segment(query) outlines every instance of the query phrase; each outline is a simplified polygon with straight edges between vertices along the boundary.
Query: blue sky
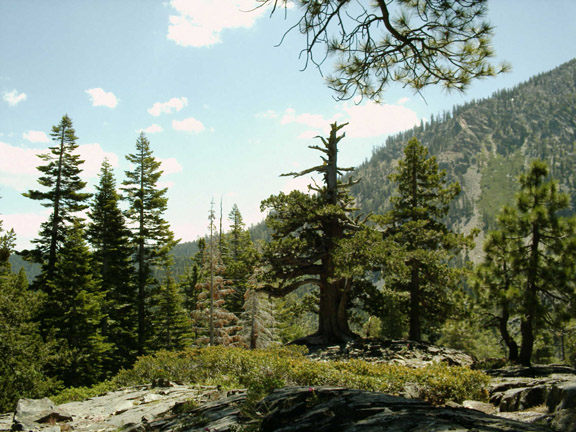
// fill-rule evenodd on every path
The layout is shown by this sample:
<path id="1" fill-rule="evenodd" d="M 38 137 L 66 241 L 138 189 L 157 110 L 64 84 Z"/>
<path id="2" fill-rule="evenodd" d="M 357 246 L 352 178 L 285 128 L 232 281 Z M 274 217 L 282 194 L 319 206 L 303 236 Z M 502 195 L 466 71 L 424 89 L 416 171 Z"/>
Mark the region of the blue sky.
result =
<path id="1" fill-rule="evenodd" d="M 86 161 L 83 175 L 92 191 L 103 157 L 110 158 L 119 184 L 129 168 L 124 156 L 133 152 L 140 130 L 146 132 L 156 157 L 163 162 L 162 186 L 168 187 L 169 209 L 166 215 L 177 237 L 189 242 L 206 233 L 211 199 L 222 201 L 225 217 L 236 202 L 248 226 L 261 220 L 260 201 L 279 192 L 304 187 L 308 180 L 279 177 L 283 173 L 305 169 L 318 163 L 318 153 L 306 147 L 315 144 L 313 136 L 326 133 L 329 123 L 349 121 L 346 138 L 340 145 L 341 166 L 356 166 L 371 156 L 372 149 L 383 144 L 389 134 L 399 132 L 469 99 L 487 97 L 498 89 L 508 88 L 576 57 L 575 0 L 491 0 L 488 19 L 496 28 L 493 44 L 496 52 L 495 62 L 508 61 L 513 72 L 475 83 L 466 94 L 447 94 L 436 87 L 423 91 L 425 100 L 408 89 L 393 85 L 385 92 L 383 105 L 336 101 L 317 70 L 312 67 L 302 71 L 304 60 L 298 58 L 306 38 L 294 31 L 277 47 L 283 35 L 298 16 L 297 8 L 271 17 L 265 10 L 247 13 L 254 0 L 0 0 L 0 215 L 5 227 L 17 230 L 19 248 L 29 247 L 29 241 L 37 235 L 39 224 L 46 220 L 50 211 L 20 194 L 39 187 L 36 154 L 47 150 L 50 129 L 67 113 L 73 121 L 81 154 Z"/>

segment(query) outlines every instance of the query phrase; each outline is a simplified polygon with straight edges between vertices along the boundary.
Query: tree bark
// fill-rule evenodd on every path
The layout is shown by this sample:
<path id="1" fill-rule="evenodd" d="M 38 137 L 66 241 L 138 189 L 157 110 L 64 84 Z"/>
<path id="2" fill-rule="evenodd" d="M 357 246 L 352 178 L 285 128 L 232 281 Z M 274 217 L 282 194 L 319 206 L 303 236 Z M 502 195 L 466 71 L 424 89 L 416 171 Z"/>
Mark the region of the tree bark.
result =
<path id="1" fill-rule="evenodd" d="M 509 306 L 508 302 L 505 298 L 502 302 L 502 315 L 499 319 L 499 328 L 501 336 L 508 349 L 508 360 L 513 363 L 518 363 L 518 346 L 516 342 L 509 332 L 507 327 L 509 318 Z"/>

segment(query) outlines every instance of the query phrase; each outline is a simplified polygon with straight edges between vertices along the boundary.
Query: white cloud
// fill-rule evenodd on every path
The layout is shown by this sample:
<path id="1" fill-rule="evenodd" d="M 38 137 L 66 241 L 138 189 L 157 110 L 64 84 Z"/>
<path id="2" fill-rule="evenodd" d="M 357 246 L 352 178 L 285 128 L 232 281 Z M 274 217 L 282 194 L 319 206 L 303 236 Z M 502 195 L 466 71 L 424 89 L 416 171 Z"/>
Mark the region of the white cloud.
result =
<path id="1" fill-rule="evenodd" d="M 374 137 L 396 133 L 405 130 L 409 129 L 419 124 L 419 120 L 416 112 L 403 106 L 384 104 L 380 105 L 373 102 L 368 102 L 361 105 L 357 105 L 348 102 L 341 105 L 341 110 L 345 113 L 344 120 L 350 124 L 345 128 L 346 136 L 353 138 L 363 138 Z"/>
<path id="2" fill-rule="evenodd" d="M 0 160 L 0 184 L 10 187 L 20 192 L 40 187 L 37 183 L 37 179 L 41 173 L 35 167 L 45 164 L 36 155 L 50 153 L 48 148 L 40 150 L 17 147 L 0 141 L 0 153 L 3 157 Z M 113 167 L 118 165 L 118 156 L 113 153 L 104 151 L 99 144 L 83 144 L 78 147 L 77 152 L 85 162 L 82 166 L 82 179 L 87 180 L 97 177 L 101 167 L 103 160 L 107 157 Z"/>
<path id="3" fill-rule="evenodd" d="M 172 125 L 173 129 L 181 131 L 196 133 L 202 132 L 205 128 L 203 124 L 199 121 L 192 117 L 180 121 L 176 120 L 172 120 Z"/>
<path id="4" fill-rule="evenodd" d="M 104 106 L 110 108 L 114 108 L 118 105 L 118 100 L 116 96 L 111 92 L 107 92 L 100 88 L 93 88 L 85 91 L 90 97 L 93 106 Z"/>
<path id="5" fill-rule="evenodd" d="M 34 143 L 45 143 L 50 142 L 50 138 L 44 132 L 40 131 L 35 131 L 31 130 L 22 134 L 22 137 L 27 140 Z"/>
<path id="6" fill-rule="evenodd" d="M 324 136 L 328 134 L 332 123 L 350 123 L 343 130 L 348 138 L 366 138 L 379 137 L 409 129 L 420 123 L 416 112 L 402 105 L 378 104 L 370 101 L 359 105 L 349 102 L 341 103 L 336 106 L 337 112 L 330 118 L 325 118 L 322 114 L 304 113 L 299 114 L 292 108 L 286 109 L 280 119 L 280 124 L 284 125 L 293 124 L 301 124 L 308 128 L 297 136 L 301 139 L 310 139 L 320 135 Z M 281 117 L 274 111 L 268 111 L 256 115 L 260 118 L 275 119 Z"/>
<path id="7" fill-rule="evenodd" d="M 166 102 L 158 102 L 154 103 L 152 107 L 148 109 L 148 113 L 156 117 L 163 113 L 170 114 L 173 110 L 177 112 L 181 110 L 188 105 L 188 100 L 185 96 L 180 98 L 173 98 Z"/>
<path id="8" fill-rule="evenodd" d="M 167 38 L 182 46 L 200 47 L 213 45 L 221 42 L 221 34 L 224 29 L 239 28 L 251 28 L 257 19 L 265 13 L 267 8 L 256 8 L 260 4 L 254 0 L 196 0 L 192 2 L 188 0 L 171 0 L 170 4 L 180 15 L 171 15 Z"/>
<path id="9" fill-rule="evenodd" d="M 177 173 L 182 171 L 183 169 L 182 165 L 178 162 L 176 158 L 168 158 L 166 159 L 160 159 L 162 166 L 163 174 L 166 175 Z"/>
<path id="10" fill-rule="evenodd" d="M 398 106 L 399 105 L 402 105 L 406 103 L 411 99 L 407 97 L 403 97 L 401 98 L 397 101 Z"/>
<path id="11" fill-rule="evenodd" d="M 10 187 L 20 192 L 24 191 L 35 186 L 37 177 L 39 176 L 39 171 L 35 168 L 43 163 L 36 155 L 42 153 L 48 153 L 48 149 L 41 150 L 33 149 L 27 149 L 13 146 L 4 142 L 0 142 L 0 153 L 2 156 L 0 159 L 0 184 Z"/>
<path id="12" fill-rule="evenodd" d="M 95 178 L 99 174 L 103 160 L 107 157 L 112 167 L 118 166 L 119 157 L 115 153 L 109 152 L 105 152 L 98 143 L 92 143 L 90 144 L 83 144 L 79 146 L 76 152 L 80 155 L 81 160 L 86 161 L 82 165 L 82 176 L 84 180 Z"/>
<path id="13" fill-rule="evenodd" d="M 279 117 L 279 114 L 274 110 L 266 110 L 268 111 L 257 113 L 255 114 L 255 118 L 260 119 L 275 119 Z"/>
<path id="14" fill-rule="evenodd" d="M 10 106 L 14 106 L 21 102 L 26 100 L 28 96 L 24 93 L 20 93 L 15 89 L 14 88 L 11 92 L 5 91 L 3 95 L 3 100 L 7 102 Z"/>
<path id="15" fill-rule="evenodd" d="M 3 221 L 3 228 L 7 230 L 12 229 L 16 232 L 16 248 L 21 249 L 30 248 L 30 241 L 37 237 L 40 229 L 40 225 L 48 219 L 51 209 L 48 209 L 33 213 L 2 214 L 0 217 Z"/>
<path id="16" fill-rule="evenodd" d="M 164 131 L 164 130 L 160 125 L 156 124 L 153 124 L 148 127 L 144 129 L 139 130 L 138 132 L 143 132 L 149 134 L 160 133 Z"/>

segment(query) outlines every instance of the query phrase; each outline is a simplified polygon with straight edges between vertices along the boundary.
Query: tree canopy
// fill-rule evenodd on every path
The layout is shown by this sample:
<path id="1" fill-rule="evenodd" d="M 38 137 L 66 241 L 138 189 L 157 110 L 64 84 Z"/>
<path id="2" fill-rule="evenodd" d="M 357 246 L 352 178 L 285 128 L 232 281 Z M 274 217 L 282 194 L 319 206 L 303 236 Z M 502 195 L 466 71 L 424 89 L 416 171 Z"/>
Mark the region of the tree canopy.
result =
<path id="1" fill-rule="evenodd" d="M 328 58 L 335 58 L 333 73 L 327 77 L 327 85 L 336 92 L 338 99 L 349 99 L 357 95 L 379 101 L 387 85 L 394 81 L 418 91 L 429 85 L 440 84 L 448 89 L 465 90 L 474 79 L 491 76 L 508 69 L 507 65 L 493 66 L 489 61 L 493 54 L 491 43 L 493 27 L 484 20 L 487 9 L 487 0 L 378 0 L 374 1 L 330 0 L 318 1 L 299 0 L 295 2 L 302 12 L 299 20 L 290 30 L 296 28 L 306 36 L 306 47 L 302 50 L 308 61 L 320 68 Z M 288 7 L 289 0 L 258 0 L 263 5 L 272 5 L 274 11 Z"/>

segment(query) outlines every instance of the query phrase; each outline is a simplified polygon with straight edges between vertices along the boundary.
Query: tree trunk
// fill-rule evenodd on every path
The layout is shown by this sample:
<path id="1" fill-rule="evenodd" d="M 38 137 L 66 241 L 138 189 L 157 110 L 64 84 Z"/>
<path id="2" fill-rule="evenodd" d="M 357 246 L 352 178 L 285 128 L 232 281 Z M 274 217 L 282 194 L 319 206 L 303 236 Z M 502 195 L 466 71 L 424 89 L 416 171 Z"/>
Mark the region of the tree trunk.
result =
<path id="1" fill-rule="evenodd" d="M 508 360 L 513 363 L 518 363 L 518 346 L 516 342 L 509 332 L 507 326 L 509 318 L 509 306 L 508 302 L 505 298 L 502 302 L 502 315 L 499 319 L 499 328 L 501 336 L 507 347 L 509 352 L 508 356 Z"/>
<path id="2" fill-rule="evenodd" d="M 421 341 L 421 331 L 420 308 L 420 289 L 419 272 L 417 264 L 413 264 L 411 272 L 410 291 L 410 302 L 409 325 L 409 339 L 415 341 Z"/>

